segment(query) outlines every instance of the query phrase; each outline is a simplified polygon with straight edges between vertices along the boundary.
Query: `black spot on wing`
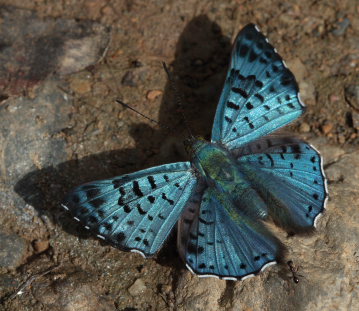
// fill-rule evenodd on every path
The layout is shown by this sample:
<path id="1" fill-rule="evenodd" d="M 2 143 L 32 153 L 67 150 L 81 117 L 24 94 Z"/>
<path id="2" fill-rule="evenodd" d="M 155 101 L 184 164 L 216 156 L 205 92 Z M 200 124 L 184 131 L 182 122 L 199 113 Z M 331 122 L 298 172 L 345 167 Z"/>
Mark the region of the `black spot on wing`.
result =
<path id="1" fill-rule="evenodd" d="M 253 109 L 253 105 L 249 102 L 246 103 L 246 108 L 249 110 Z"/>
<path id="2" fill-rule="evenodd" d="M 126 193 L 125 189 L 123 187 L 119 187 L 119 191 L 122 196 L 124 196 Z"/>
<path id="3" fill-rule="evenodd" d="M 198 218 L 200 222 L 206 225 L 211 225 L 215 223 L 212 221 L 207 221 L 200 217 Z"/>
<path id="4" fill-rule="evenodd" d="M 227 103 L 227 107 L 235 110 L 239 110 L 240 106 L 235 104 L 232 102 L 228 101 Z"/>
<path id="5" fill-rule="evenodd" d="M 99 195 L 100 194 L 100 190 L 98 189 L 90 189 L 86 191 L 86 195 L 88 200 L 89 200 Z"/>
<path id="6" fill-rule="evenodd" d="M 150 203 L 154 203 L 155 201 L 155 197 L 153 196 L 148 196 L 147 198 Z"/>
<path id="7" fill-rule="evenodd" d="M 149 182 L 152 189 L 156 189 L 157 188 L 154 177 L 151 175 L 147 177 L 148 181 Z"/>
<path id="8" fill-rule="evenodd" d="M 249 95 L 244 89 L 240 88 L 232 87 L 232 91 L 235 93 L 239 94 L 240 95 L 244 98 L 246 99 L 250 96 Z"/>
<path id="9" fill-rule="evenodd" d="M 121 242 L 125 240 L 126 238 L 126 234 L 123 232 L 119 232 L 117 235 L 117 241 Z"/>
<path id="10" fill-rule="evenodd" d="M 261 94 L 257 93 L 253 95 L 261 101 L 261 103 L 264 103 L 264 98 Z"/>
<path id="11" fill-rule="evenodd" d="M 259 56 L 258 54 L 253 51 L 255 50 L 251 50 L 248 61 L 251 62 L 255 61 L 258 57 Z"/>
<path id="12" fill-rule="evenodd" d="M 239 53 L 240 56 L 243 57 L 248 53 L 249 49 L 249 48 L 248 46 L 243 44 L 243 45 L 240 46 Z"/>
<path id="13" fill-rule="evenodd" d="M 78 204 L 80 202 L 80 198 L 77 194 L 73 194 L 71 198 L 71 199 L 73 203 Z"/>
<path id="14" fill-rule="evenodd" d="M 92 207 L 97 208 L 101 207 L 106 201 L 104 199 L 100 198 L 97 198 L 92 200 L 88 203 L 90 203 Z"/>
<path id="15" fill-rule="evenodd" d="M 106 230 L 110 231 L 112 229 L 112 225 L 109 223 L 104 223 L 103 226 L 104 226 Z"/>
<path id="16" fill-rule="evenodd" d="M 133 181 L 133 190 L 135 194 L 139 197 L 142 197 L 144 195 L 141 190 L 139 186 L 139 185 L 138 181 Z"/>
<path id="17" fill-rule="evenodd" d="M 225 115 L 225 119 L 228 123 L 232 123 L 234 121 L 232 119 L 226 116 Z"/>
<path id="18" fill-rule="evenodd" d="M 270 92 L 272 93 L 276 93 L 277 91 L 273 85 L 271 85 L 269 89 Z"/>
<path id="19" fill-rule="evenodd" d="M 279 71 L 279 67 L 273 64 L 272 67 L 273 72 L 277 73 Z"/>
<path id="20" fill-rule="evenodd" d="M 124 198 L 123 197 L 119 197 L 118 201 L 118 205 L 120 206 L 124 206 L 125 202 L 124 204 Z"/>
<path id="21" fill-rule="evenodd" d="M 167 200 L 165 201 L 169 202 L 170 205 L 174 205 L 174 201 L 168 198 L 167 197 L 165 193 L 162 193 L 162 199 Z"/>
<path id="22" fill-rule="evenodd" d="M 91 215 L 90 217 L 89 215 L 88 221 L 91 223 L 97 223 L 98 221 L 98 220 L 95 216 Z"/>
<path id="23" fill-rule="evenodd" d="M 129 213 L 133 210 L 128 206 L 130 205 L 124 205 L 123 207 L 125 212 L 128 213 Z"/>
<path id="24" fill-rule="evenodd" d="M 295 109 L 295 107 L 293 103 L 288 103 L 287 106 L 291 109 Z"/>
<path id="25" fill-rule="evenodd" d="M 121 183 L 121 180 L 119 179 L 114 179 L 112 182 L 113 186 L 114 184 L 114 189 L 118 189 L 116 188 L 120 187 Z"/>
<path id="26" fill-rule="evenodd" d="M 144 215 L 147 214 L 147 211 L 143 210 L 141 206 L 142 205 L 138 203 L 136 206 L 138 211 L 140 215 Z"/>
<path id="27" fill-rule="evenodd" d="M 274 167 L 274 161 L 271 155 L 267 153 L 265 153 L 265 156 L 270 160 L 271 166 L 272 167 Z"/>
<path id="28" fill-rule="evenodd" d="M 259 81 L 261 80 L 256 80 L 255 83 L 256 87 L 261 88 L 263 87 L 263 82 Z"/>
<path id="29" fill-rule="evenodd" d="M 261 57 L 260 56 L 259 62 L 263 64 L 268 64 L 268 62 L 265 58 Z"/>

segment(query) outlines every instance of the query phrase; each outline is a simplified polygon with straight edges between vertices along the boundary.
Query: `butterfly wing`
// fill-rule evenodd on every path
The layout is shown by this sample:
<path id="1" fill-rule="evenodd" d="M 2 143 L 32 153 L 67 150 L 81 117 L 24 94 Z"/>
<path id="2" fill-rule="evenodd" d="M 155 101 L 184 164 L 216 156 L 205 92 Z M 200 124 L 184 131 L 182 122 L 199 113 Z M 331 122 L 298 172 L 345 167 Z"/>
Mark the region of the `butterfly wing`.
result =
<path id="1" fill-rule="evenodd" d="M 255 189 L 267 203 L 268 208 L 272 217 L 277 223 L 290 232 L 303 232 L 310 231 L 315 225 L 319 215 L 323 212 L 327 198 L 327 192 L 326 181 L 322 165 L 322 160 L 320 154 L 310 145 L 298 139 L 285 137 L 266 137 L 238 150 L 234 150 L 233 153 L 237 158 L 237 162 L 240 170 L 246 174 Z"/>
<path id="2" fill-rule="evenodd" d="M 235 207 L 225 194 L 210 187 L 201 192 L 197 192 L 194 196 L 195 199 L 189 202 L 184 213 L 179 222 L 178 243 L 178 248 L 181 256 L 191 271 L 201 276 L 214 276 L 230 280 L 237 280 L 252 276 L 270 265 L 275 263 L 282 255 L 283 248 L 281 244 L 264 226 L 261 221 L 254 221 Z"/>
<path id="3" fill-rule="evenodd" d="M 297 84 L 293 75 L 273 47 L 255 25 L 249 24 L 239 33 L 235 41 L 229 69 L 216 113 L 212 134 L 212 142 L 220 142 L 230 149 L 238 148 L 287 124 L 300 116 L 304 111 L 304 106 L 300 101 Z"/>
<path id="4" fill-rule="evenodd" d="M 150 256 L 157 252 L 167 237 L 183 211 L 184 207 L 196 185 L 197 180 L 193 173 L 189 162 L 179 162 L 155 167 L 130 174 L 86 184 L 74 189 L 66 198 L 62 206 L 71 212 L 75 219 L 84 224 L 86 228 L 96 232 L 98 237 L 106 240 L 122 249 L 141 253 L 145 256 Z"/>

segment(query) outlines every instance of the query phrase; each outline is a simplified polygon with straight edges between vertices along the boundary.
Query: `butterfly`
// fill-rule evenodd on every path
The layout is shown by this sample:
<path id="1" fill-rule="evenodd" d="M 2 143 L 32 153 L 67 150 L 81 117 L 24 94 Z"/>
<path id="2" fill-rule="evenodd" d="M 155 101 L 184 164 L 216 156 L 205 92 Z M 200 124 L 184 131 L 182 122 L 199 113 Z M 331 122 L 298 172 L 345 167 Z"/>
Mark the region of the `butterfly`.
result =
<path id="1" fill-rule="evenodd" d="M 249 24 L 240 31 L 234 43 L 229 68 L 216 112 L 210 142 L 198 137 L 191 137 L 184 142 L 192 161 L 166 164 L 109 179 L 92 182 L 79 186 L 66 196 L 62 206 L 72 214 L 75 219 L 102 239 L 123 250 L 137 253 L 150 258 L 160 249 L 173 228 L 177 224 L 177 240 L 178 252 L 190 271 L 202 277 L 212 276 L 228 280 L 243 280 L 282 260 L 285 248 L 278 238 L 274 236 L 266 226 L 265 221 L 271 219 L 279 226 L 291 233 L 305 233 L 313 230 L 319 217 L 325 208 L 327 190 L 322 158 L 316 149 L 300 139 L 269 134 L 299 117 L 306 109 L 300 98 L 295 78 L 275 49 L 255 25 Z"/>

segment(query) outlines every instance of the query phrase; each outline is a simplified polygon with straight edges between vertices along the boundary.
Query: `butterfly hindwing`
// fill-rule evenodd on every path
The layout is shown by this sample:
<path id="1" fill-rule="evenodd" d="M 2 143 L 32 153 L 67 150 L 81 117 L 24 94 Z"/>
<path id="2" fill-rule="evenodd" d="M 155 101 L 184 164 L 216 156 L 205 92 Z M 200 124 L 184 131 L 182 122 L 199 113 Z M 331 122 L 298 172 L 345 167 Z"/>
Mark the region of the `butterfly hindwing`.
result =
<path id="1" fill-rule="evenodd" d="M 271 215 L 275 221 L 290 232 L 303 232 L 310 231 L 315 225 L 316 220 L 323 211 L 327 197 L 326 181 L 322 165 L 322 160 L 320 154 L 310 145 L 298 139 L 286 137 L 268 137 L 257 141 L 242 149 L 234 151 L 241 171 L 245 172 L 250 179 L 254 188 L 262 197 L 266 199 L 267 205 Z"/>
<path id="2" fill-rule="evenodd" d="M 110 242 L 123 250 L 133 250 L 141 253 L 146 256 L 150 256 L 156 253 L 167 237 L 180 216 L 186 203 L 192 194 L 192 190 L 196 187 L 197 180 L 193 173 L 189 162 L 180 162 L 155 167 L 134 173 L 100 181 L 93 182 L 80 186 L 72 191 L 66 198 L 62 206 L 70 211 L 76 220 L 84 224 L 86 228 L 96 232 L 97 236 Z"/>
<path id="3" fill-rule="evenodd" d="M 230 149 L 238 148 L 287 124 L 301 115 L 304 111 L 304 107 L 299 98 L 298 87 L 294 77 L 277 52 L 255 25 L 251 24 L 243 29 L 236 38 L 232 52 L 231 62 L 224 86 L 217 109 L 212 134 L 212 142 L 220 142 Z"/>
<path id="4" fill-rule="evenodd" d="M 179 224 L 178 241 L 179 251 L 188 268 L 195 273 L 202 276 L 216 276 L 225 279 L 238 280 L 257 273 L 264 269 L 267 266 L 275 263 L 277 259 L 281 257 L 281 253 L 283 249 L 280 242 L 267 230 L 261 222 L 255 221 L 237 209 L 224 193 L 219 192 L 213 188 L 209 187 L 203 192 L 201 200 L 188 204 Z M 187 215 L 193 215 L 190 219 Z M 189 213 L 188 209 L 193 209 Z"/>

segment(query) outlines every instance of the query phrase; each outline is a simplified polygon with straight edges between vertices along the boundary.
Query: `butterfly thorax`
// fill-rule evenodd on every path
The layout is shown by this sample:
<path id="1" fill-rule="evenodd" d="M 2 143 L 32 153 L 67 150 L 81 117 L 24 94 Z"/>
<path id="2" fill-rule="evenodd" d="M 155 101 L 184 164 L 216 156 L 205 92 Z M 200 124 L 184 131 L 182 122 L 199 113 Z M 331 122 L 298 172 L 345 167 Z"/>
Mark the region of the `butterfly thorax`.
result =
<path id="1" fill-rule="evenodd" d="M 216 188 L 219 192 L 227 194 L 228 198 L 239 208 L 264 219 L 268 216 L 268 211 L 266 205 L 260 196 L 253 187 L 248 177 L 241 170 L 236 160 L 227 149 L 220 145 L 208 142 L 203 139 L 198 139 L 193 141 L 192 148 L 192 162 L 194 166 L 199 173 L 206 181 L 208 185 Z"/>

